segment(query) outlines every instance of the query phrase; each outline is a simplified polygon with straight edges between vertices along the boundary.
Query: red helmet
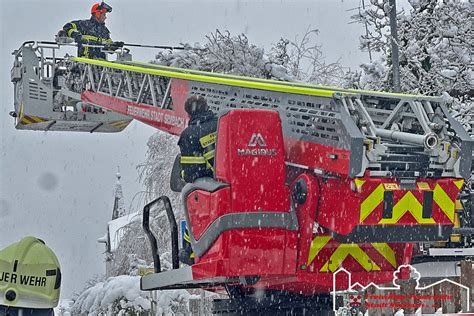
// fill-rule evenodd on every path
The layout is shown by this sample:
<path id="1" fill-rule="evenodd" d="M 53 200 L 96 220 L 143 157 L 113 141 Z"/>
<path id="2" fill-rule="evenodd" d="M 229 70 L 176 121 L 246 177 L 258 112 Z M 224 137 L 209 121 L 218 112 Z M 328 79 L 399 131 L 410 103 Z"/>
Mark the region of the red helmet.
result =
<path id="1" fill-rule="evenodd" d="M 91 14 L 97 16 L 95 17 L 99 17 L 101 13 L 112 12 L 112 7 L 105 3 L 106 2 L 102 2 L 100 3 L 95 3 L 91 8 Z"/>

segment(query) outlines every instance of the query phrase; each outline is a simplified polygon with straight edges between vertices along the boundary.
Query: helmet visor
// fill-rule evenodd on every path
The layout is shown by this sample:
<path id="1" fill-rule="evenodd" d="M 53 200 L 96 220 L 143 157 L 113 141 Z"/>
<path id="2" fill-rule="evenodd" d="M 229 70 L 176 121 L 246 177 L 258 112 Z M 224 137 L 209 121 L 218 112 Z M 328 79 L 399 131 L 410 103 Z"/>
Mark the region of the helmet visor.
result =
<path id="1" fill-rule="evenodd" d="M 107 12 L 108 13 L 112 12 L 112 7 L 104 2 L 100 2 L 102 3 L 97 7 L 97 10 L 103 13 Z"/>

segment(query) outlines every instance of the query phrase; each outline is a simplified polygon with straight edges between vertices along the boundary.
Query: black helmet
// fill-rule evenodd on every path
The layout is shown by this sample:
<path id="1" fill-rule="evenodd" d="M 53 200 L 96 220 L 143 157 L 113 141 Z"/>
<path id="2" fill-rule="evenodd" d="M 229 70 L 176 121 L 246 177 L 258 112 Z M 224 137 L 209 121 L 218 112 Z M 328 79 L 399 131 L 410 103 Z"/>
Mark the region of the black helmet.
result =
<path id="1" fill-rule="evenodd" d="M 202 96 L 198 95 L 193 95 L 186 100 L 185 105 L 185 111 L 191 116 L 197 113 L 200 113 L 205 111 L 209 108 L 208 107 L 206 99 Z"/>

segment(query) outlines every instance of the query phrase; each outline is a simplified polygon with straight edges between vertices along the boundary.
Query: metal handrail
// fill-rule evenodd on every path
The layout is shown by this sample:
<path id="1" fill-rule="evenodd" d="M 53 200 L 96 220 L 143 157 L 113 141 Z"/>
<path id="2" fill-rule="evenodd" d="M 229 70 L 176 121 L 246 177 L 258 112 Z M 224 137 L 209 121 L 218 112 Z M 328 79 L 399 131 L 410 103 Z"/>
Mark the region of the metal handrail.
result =
<path id="1" fill-rule="evenodd" d="M 176 221 L 169 198 L 166 196 L 162 196 L 145 205 L 143 212 L 143 219 L 142 226 L 149 239 L 151 245 L 154 264 L 154 269 L 155 273 L 161 273 L 161 267 L 160 256 L 159 256 L 157 240 L 150 228 L 150 208 L 161 201 L 163 201 L 167 216 L 170 226 L 171 237 L 172 255 L 172 269 L 176 269 L 179 268 L 178 250 L 178 229 Z"/>

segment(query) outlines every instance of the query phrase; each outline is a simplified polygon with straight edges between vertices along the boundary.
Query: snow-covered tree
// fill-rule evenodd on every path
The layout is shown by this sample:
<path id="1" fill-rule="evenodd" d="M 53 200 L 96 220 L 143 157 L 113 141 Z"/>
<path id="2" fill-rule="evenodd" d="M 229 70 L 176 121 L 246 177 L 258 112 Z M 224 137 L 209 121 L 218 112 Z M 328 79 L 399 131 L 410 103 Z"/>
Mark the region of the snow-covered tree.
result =
<path id="1" fill-rule="evenodd" d="M 150 292 L 140 290 L 140 276 L 122 276 L 112 277 L 102 282 L 98 282 L 84 291 L 76 298 L 71 310 L 73 315 L 173 315 L 188 315 L 187 303 L 191 295 L 185 290 L 162 291 Z"/>
<path id="2" fill-rule="evenodd" d="M 297 36 L 292 40 L 282 38 L 270 48 L 267 54 L 263 48 L 249 42 L 246 34 L 231 35 L 229 31 L 223 31 L 217 30 L 206 37 L 206 44 L 184 44 L 185 49 L 178 51 L 165 51 L 158 54 L 154 62 L 159 64 L 184 68 L 214 72 L 287 81 L 300 81 L 334 85 L 339 83 L 344 75 L 344 70 L 338 60 L 327 64 L 320 47 L 317 43 L 316 38 L 319 30 L 308 28 L 301 38 Z"/>
<path id="3" fill-rule="evenodd" d="M 403 92 L 431 95 L 441 95 L 445 93 L 461 101 L 473 100 L 474 72 L 472 57 L 472 48 L 474 44 L 474 33 L 469 18 L 472 13 L 472 4 L 467 2 L 451 1 L 410 0 L 410 12 L 399 12 L 397 16 L 398 32 L 398 44 L 400 59 L 400 74 L 401 88 Z M 368 25 L 368 33 L 361 37 L 361 49 L 379 53 L 380 58 L 372 63 L 362 65 L 362 72 L 350 74 L 349 84 L 357 88 L 380 90 L 392 90 L 391 40 L 389 22 L 389 14 L 392 9 L 387 0 L 370 0 L 372 5 L 355 17 Z"/>
<path id="4" fill-rule="evenodd" d="M 155 198 L 164 195 L 169 197 L 173 205 L 180 203 L 180 194 L 170 190 L 169 181 L 174 160 L 179 153 L 179 149 L 177 145 L 178 137 L 159 131 L 149 138 L 147 144 L 148 149 L 145 161 L 137 166 L 139 173 L 139 180 L 142 182 L 146 189 L 144 193 L 142 202 L 149 202 Z M 155 181 L 160 178 L 159 182 Z"/>
<path id="5" fill-rule="evenodd" d="M 281 80 L 291 81 L 295 80 L 288 72 L 284 64 L 273 62 L 265 53 L 263 49 L 249 42 L 248 38 L 243 33 L 233 37 L 228 31 L 217 30 L 206 37 L 207 42 L 203 45 L 197 43 L 193 45 L 189 44 L 184 44 L 185 49 L 178 51 L 164 51 L 157 54 L 154 62 L 159 64 L 184 68 L 191 69 L 230 74 Z"/>
<path id="6" fill-rule="evenodd" d="M 327 85 L 332 85 L 339 86 L 344 76 L 344 67 L 340 64 L 339 60 L 329 63 L 326 62 L 322 50 L 322 45 L 316 43 L 315 37 L 319 34 L 319 30 L 308 28 L 302 37 L 296 36 L 293 41 L 282 39 L 272 48 L 271 53 L 277 53 L 276 57 L 280 60 L 283 56 L 283 65 L 290 70 L 291 75 L 298 81 L 316 84 Z"/>

